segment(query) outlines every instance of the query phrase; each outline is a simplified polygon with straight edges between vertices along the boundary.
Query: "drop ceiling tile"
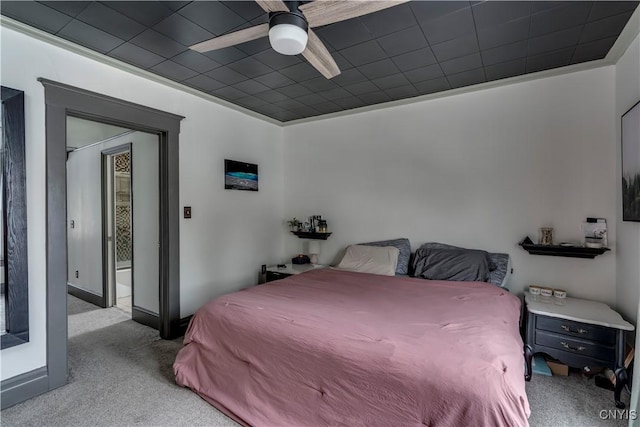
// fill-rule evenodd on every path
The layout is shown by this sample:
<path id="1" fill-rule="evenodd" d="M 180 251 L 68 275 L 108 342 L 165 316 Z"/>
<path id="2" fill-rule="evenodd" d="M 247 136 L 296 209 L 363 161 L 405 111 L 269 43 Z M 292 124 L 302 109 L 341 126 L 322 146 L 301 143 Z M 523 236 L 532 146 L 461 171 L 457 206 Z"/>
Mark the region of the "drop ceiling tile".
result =
<path id="1" fill-rule="evenodd" d="M 542 53 L 556 50 L 567 47 L 574 46 L 578 43 L 579 38 L 582 31 L 582 27 L 569 28 L 569 29 L 552 33 L 537 37 L 530 38 L 528 41 L 528 55 L 536 55 Z"/>
<path id="2" fill-rule="evenodd" d="M 288 67 L 279 70 L 284 75 L 297 82 L 301 82 L 315 78 L 321 74 L 318 71 L 306 62 L 301 62 L 301 63 Z"/>
<path id="3" fill-rule="evenodd" d="M 259 82 L 263 84 L 272 89 L 278 88 L 294 84 L 295 82 L 287 77 L 276 71 L 271 72 L 254 78 L 254 80 Z"/>
<path id="4" fill-rule="evenodd" d="M 182 82 L 195 88 L 203 91 L 207 93 L 225 86 L 224 84 L 212 78 L 206 76 L 206 75 L 201 74 Z"/>
<path id="5" fill-rule="evenodd" d="M 227 67 L 221 67 L 205 73 L 206 75 L 223 83 L 229 85 L 241 82 L 242 81 L 247 80 L 247 77 Z"/>
<path id="6" fill-rule="evenodd" d="M 270 116 L 277 114 L 286 112 L 286 110 L 285 109 L 272 104 L 266 104 L 261 106 L 257 107 L 255 111 Z"/>
<path id="7" fill-rule="evenodd" d="M 385 93 L 381 91 L 374 92 L 363 94 L 358 96 L 362 101 L 368 105 L 378 104 L 380 103 L 387 102 L 392 100 L 390 96 Z"/>
<path id="8" fill-rule="evenodd" d="M 40 3 L 57 10 L 69 16 L 74 17 L 87 7 L 92 2 L 88 1 L 40 1 Z M 4 5 L 1 6 L 4 8 Z"/>
<path id="9" fill-rule="evenodd" d="M 451 88 L 455 88 L 468 86 L 485 82 L 486 80 L 483 68 L 478 68 L 478 69 L 466 71 L 461 73 L 451 74 L 453 75 L 447 75 Z"/>
<path id="10" fill-rule="evenodd" d="M 626 12 L 633 12 L 636 8 L 639 2 L 635 1 L 595 1 L 588 17 L 588 21 L 593 21 Z"/>
<path id="11" fill-rule="evenodd" d="M 150 27 L 159 22 L 173 13 L 173 10 L 168 6 L 170 2 L 156 1 L 109 1 L 107 2 L 103 2 L 103 4 L 144 25 Z"/>
<path id="12" fill-rule="evenodd" d="M 368 78 L 373 79 L 389 75 L 398 73 L 399 71 L 393 62 L 389 59 L 385 59 L 380 61 L 379 61 L 359 67 L 358 70 Z"/>
<path id="13" fill-rule="evenodd" d="M 531 2 L 523 1 L 484 1 L 473 6 L 473 14 L 475 22 L 477 28 L 484 28 L 502 24 L 519 18 L 528 17 L 531 13 Z"/>
<path id="14" fill-rule="evenodd" d="M 353 96 L 352 93 L 348 92 L 348 91 L 340 87 L 339 87 L 325 91 L 322 92 L 322 96 L 331 101 L 342 98 L 350 97 Z"/>
<path id="15" fill-rule="evenodd" d="M 444 77 L 436 78 L 437 79 L 428 80 L 416 83 L 414 85 L 420 94 L 423 95 L 443 91 L 450 89 L 449 81 Z"/>
<path id="16" fill-rule="evenodd" d="M 465 71 L 471 70 L 482 67 L 481 57 L 479 53 L 474 54 L 458 58 L 440 63 L 443 72 L 447 75 L 459 73 Z"/>
<path id="17" fill-rule="evenodd" d="M 276 70 L 288 67 L 302 62 L 301 58 L 294 56 L 282 55 L 278 53 L 271 49 L 269 49 L 256 54 L 253 57 L 268 66 Z"/>
<path id="18" fill-rule="evenodd" d="M 333 102 L 339 105 L 344 109 L 351 109 L 361 107 L 366 104 L 358 98 L 354 96 L 351 97 L 343 98 L 335 100 Z"/>
<path id="19" fill-rule="evenodd" d="M 202 53 L 206 56 L 212 59 L 221 64 L 225 65 L 234 62 L 243 58 L 247 57 L 247 54 L 232 46 L 229 47 L 213 51 Z"/>
<path id="20" fill-rule="evenodd" d="M 366 93 L 374 92 L 380 89 L 370 81 L 362 81 L 362 82 L 344 86 L 345 89 L 352 94 L 357 96 Z"/>
<path id="21" fill-rule="evenodd" d="M 94 2 L 82 11 L 76 18 L 91 26 L 95 27 L 123 40 L 128 40 L 141 33 L 146 29 L 144 26 L 128 17 L 108 7 L 96 2 Z"/>
<path id="22" fill-rule="evenodd" d="M 526 70 L 526 58 L 521 58 L 512 61 L 504 62 L 495 65 L 485 66 L 485 74 L 488 82 L 489 81 L 521 75 L 524 74 Z"/>
<path id="23" fill-rule="evenodd" d="M 615 42 L 618 37 L 611 37 L 609 38 L 603 39 L 578 45 L 574 53 L 571 63 L 577 63 L 594 60 L 601 59 L 605 57 Z"/>
<path id="24" fill-rule="evenodd" d="M 256 18 L 261 17 L 267 15 L 267 14 L 256 2 L 252 1 L 235 1 L 222 1 L 223 4 L 237 14 L 246 20 L 250 21 Z"/>
<path id="25" fill-rule="evenodd" d="M 0 6 L 2 14 L 35 27 L 55 34 L 71 21 L 72 17 L 39 3 L 23 1 L 1 1 Z"/>
<path id="26" fill-rule="evenodd" d="M 193 22 L 216 35 L 220 35 L 229 31 L 245 23 L 245 20 L 223 4 L 219 2 L 201 1 L 194 1 L 179 10 L 178 13 Z"/>
<path id="27" fill-rule="evenodd" d="M 124 41 L 103 31 L 77 20 L 73 20 L 60 31 L 57 33 L 62 37 L 103 53 L 109 52 L 111 50 L 124 43 Z"/>
<path id="28" fill-rule="evenodd" d="M 186 50 L 186 47 L 153 30 L 149 29 L 130 40 L 130 42 L 138 46 L 153 52 L 166 58 L 170 58 Z"/>
<path id="29" fill-rule="evenodd" d="M 318 104 L 326 103 L 327 99 L 320 95 L 319 94 L 311 93 L 312 94 L 297 97 L 296 99 L 300 102 L 304 103 L 305 105 L 314 106 Z"/>
<path id="30" fill-rule="evenodd" d="M 174 11 L 176 11 L 187 5 L 191 1 L 166 1 L 162 0 L 163 4 L 167 6 L 169 8 Z"/>
<path id="31" fill-rule="evenodd" d="M 302 82 L 302 85 L 307 88 L 313 92 L 321 92 L 327 90 L 333 89 L 338 86 L 330 80 L 327 79 L 323 76 L 321 76 Z"/>
<path id="32" fill-rule="evenodd" d="M 331 54 L 334 59 L 336 63 L 336 64 L 341 71 L 345 71 L 346 70 L 351 69 L 355 66 L 349 62 L 342 54 L 336 51 L 332 52 L 331 53 Z"/>
<path id="33" fill-rule="evenodd" d="M 425 34 L 430 45 L 437 44 L 473 33 L 476 31 L 471 8 L 467 7 L 425 23 L 420 21 L 421 26 Z"/>
<path id="34" fill-rule="evenodd" d="M 278 89 L 279 92 L 287 96 L 292 98 L 296 98 L 312 94 L 313 92 L 300 84 L 292 84 Z"/>
<path id="35" fill-rule="evenodd" d="M 410 6 L 419 22 L 423 22 L 425 23 L 452 13 L 461 9 L 467 8 L 470 4 L 468 2 L 460 1 L 414 1 L 409 3 Z"/>
<path id="36" fill-rule="evenodd" d="M 563 49 L 553 52 L 532 56 L 527 58 L 527 64 L 526 69 L 527 73 L 530 73 L 563 66 L 569 65 L 573 55 L 575 48 L 572 47 Z"/>
<path id="37" fill-rule="evenodd" d="M 270 88 L 254 80 L 247 80 L 233 85 L 233 87 L 242 91 L 250 95 L 253 95 L 270 90 Z"/>
<path id="38" fill-rule="evenodd" d="M 186 80 L 199 74 L 192 70 L 174 62 L 169 60 L 167 60 L 157 65 L 149 70 L 156 73 L 173 80 L 177 81 L 181 81 Z"/>
<path id="39" fill-rule="evenodd" d="M 408 71 L 430 65 L 436 63 L 437 61 L 430 47 L 425 47 L 425 48 L 393 57 L 392 60 L 401 71 Z"/>
<path id="40" fill-rule="evenodd" d="M 545 11 L 551 9 L 567 5 L 575 0 L 563 1 L 557 1 L 553 0 L 551 1 L 534 1 L 532 8 L 532 13 L 537 13 Z"/>
<path id="41" fill-rule="evenodd" d="M 211 94 L 229 101 L 233 101 L 247 96 L 247 94 L 242 91 L 230 86 L 226 86 L 219 89 L 212 91 Z"/>
<path id="42" fill-rule="evenodd" d="M 227 67 L 238 72 L 250 78 L 252 78 L 272 72 L 273 70 L 259 61 L 250 57 L 247 57 L 236 62 L 229 64 Z"/>
<path id="43" fill-rule="evenodd" d="M 320 114 L 320 113 L 315 107 L 303 106 L 298 108 L 294 111 L 294 112 L 299 114 L 301 118 L 302 117 L 314 116 Z"/>
<path id="44" fill-rule="evenodd" d="M 259 98 L 271 103 L 280 101 L 288 99 L 289 98 L 285 95 L 276 90 L 272 90 L 264 92 L 255 95 Z"/>
<path id="45" fill-rule="evenodd" d="M 408 85 L 412 83 L 401 73 L 400 73 L 372 80 L 373 83 L 378 87 L 383 90 L 385 90 Z"/>
<path id="46" fill-rule="evenodd" d="M 252 96 L 247 96 L 249 97 L 240 98 L 235 101 L 238 104 L 245 107 L 250 109 L 253 108 L 263 105 L 267 104 L 267 102 L 259 98 Z"/>
<path id="47" fill-rule="evenodd" d="M 409 4 L 402 4 L 384 10 L 362 16 L 359 18 L 362 23 L 374 37 L 380 37 L 412 26 L 417 24 Z"/>
<path id="48" fill-rule="evenodd" d="M 621 32 L 627 23 L 632 13 L 633 12 L 628 12 L 606 18 L 593 22 L 587 23 L 584 27 L 579 43 L 584 43 L 600 39 L 611 37 L 617 37 Z"/>
<path id="49" fill-rule="evenodd" d="M 367 79 L 361 72 L 354 68 L 347 70 L 342 70 L 341 74 L 340 74 L 332 79 L 333 82 L 342 86 L 344 86 L 360 82 L 367 80 Z"/>
<path id="50" fill-rule="evenodd" d="M 392 99 L 397 100 L 406 98 L 413 97 L 420 95 L 420 94 L 417 90 L 413 85 L 407 85 L 384 90 Z"/>
<path id="51" fill-rule="evenodd" d="M 475 53 L 479 51 L 479 48 L 475 34 L 471 34 L 455 39 L 451 40 L 432 46 L 431 48 L 436 58 L 441 62 Z"/>
<path id="52" fill-rule="evenodd" d="M 527 39 L 529 34 L 530 20 L 529 18 L 522 18 L 500 25 L 493 27 L 488 27 L 477 31 L 479 45 L 482 50 Z"/>
<path id="53" fill-rule="evenodd" d="M 378 39 L 376 39 L 388 56 L 395 56 L 427 47 L 427 42 L 419 26 L 415 26 L 383 37 Z"/>
<path id="54" fill-rule="evenodd" d="M 144 49 L 127 42 L 122 44 L 109 52 L 108 55 L 144 69 L 150 68 L 166 59 L 162 57 Z"/>
<path id="55" fill-rule="evenodd" d="M 574 26 L 583 25 L 586 21 L 592 6 L 592 2 L 586 2 L 576 1 L 557 8 L 550 9 L 540 13 L 532 14 L 531 21 L 530 37 L 533 37 L 565 29 Z"/>
<path id="56" fill-rule="evenodd" d="M 273 105 L 275 105 L 284 109 L 289 110 L 293 110 L 305 107 L 306 106 L 298 101 L 291 99 L 285 99 L 287 100 L 278 101 L 273 103 Z"/>
<path id="57" fill-rule="evenodd" d="M 481 52 L 482 59 L 484 66 L 487 66 L 504 62 L 507 62 L 519 58 L 525 58 L 527 55 L 527 41 L 522 41 L 486 50 Z"/>
<path id="58" fill-rule="evenodd" d="M 316 32 L 322 41 L 329 44 L 336 50 L 340 50 L 372 39 L 372 36 L 366 28 L 361 23 L 358 19 L 352 19 L 350 20 L 340 22 L 316 29 Z"/>
<path id="59" fill-rule="evenodd" d="M 339 111 L 341 110 L 341 107 L 334 103 L 329 101 L 330 102 L 326 102 L 319 104 L 314 105 L 314 109 L 323 114 L 327 114 Z"/>
<path id="60" fill-rule="evenodd" d="M 435 64 L 429 66 L 409 71 L 404 73 L 405 77 L 412 83 L 416 83 L 427 80 L 430 80 L 445 76 L 439 64 Z"/>
<path id="61" fill-rule="evenodd" d="M 388 57 L 376 41 L 372 40 L 341 50 L 340 53 L 351 63 L 357 67 L 358 66 L 376 61 Z"/>
<path id="62" fill-rule="evenodd" d="M 187 50 L 172 58 L 172 62 L 173 61 L 196 71 L 200 73 L 204 73 L 213 69 L 220 67 L 222 65 L 202 54 L 192 50 Z"/>
<path id="63" fill-rule="evenodd" d="M 276 119 L 284 122 L 298 119 L 303 117 L 299 112 L 287 111 L 283 111 L 285 112 L 275 113 L 272 117 Z"/>
<path id="64" fill-rule="evenodd" d="M 189 46 L 212 38 L 215 36 L 204 29 L 178 14 L 173 14 L 160 22 L 153 27 L 153 29 L 166 36 L 180 43 L 185 46 Z"/>
<path id="65" fill-rule="evenodd" d="M 271 48 L 270 42 L 268 37 L 261 37 L 261 38 L 247 42 L 243 43 L 237 45 L 237 48 L 249 55 L 253 55 Z"/>

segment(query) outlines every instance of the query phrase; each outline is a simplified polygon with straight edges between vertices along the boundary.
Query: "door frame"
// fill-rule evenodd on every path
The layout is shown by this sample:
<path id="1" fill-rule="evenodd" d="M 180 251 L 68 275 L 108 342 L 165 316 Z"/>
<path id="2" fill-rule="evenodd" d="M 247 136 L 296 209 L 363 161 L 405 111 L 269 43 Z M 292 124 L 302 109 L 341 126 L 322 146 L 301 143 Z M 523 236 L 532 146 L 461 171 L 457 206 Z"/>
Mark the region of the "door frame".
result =
<path id="1" fill-rule="evenodd" d="M 180 336 L 180 331 L 179 188 L 179 142 L 180 122 L 184 117 L 39 77 L 40 83 L 44 86 L 46 115 L 46 233 L 47 349 L 46 390 L 40 390 L 37 394 L 65 385 L 68 377 L 67 346 L 67 259 L 66 176 L 66 117 L 69 115 L 160 135 L 159 147 L 160 167 L 160 303 L 159 308 L 160 316 L 159 329 L 160 337 L 168 340 Z"/>
<path id="2" fill-rule="evenodd" d="M 134 302 L 133 287 L 134 283 L 133 272 L 134 268 L 133 261 L 133 203 L 132 190 L 133 180 L 132 159 L 133 161 L 132 142 L 109 148 L 101 151 L 102 196 L 101 198 L 102 208 L 102 241 L 103 255 L 102 259 L 103 271 L 103 301 L 105 307 L 111 307 L 116 305 L 117 292 L 114 286 L 116 282 L 115 277 L 117 270 L 116 250 L 115 235 L 113 238 L 112 254 L 109 256 L 109 243 L 108 239 L 109 231 L 111 231 L 115 234 L 115 217 L 112 217 L 112 221 L 108 221 L 107 209 L 113 209 L 115 206 L 115 186 L 113 182 L 110 193 L 107 182 L 110 176 L 115 178 L 115 175 L 109 175 L 107 168 L 111 169 L 110 173 L 115 174 L 113 167 L 113 156 L 128 152 L 130 153 L 130 216 L 131 248 L 131 301 L 133 310 Z M 110 280 L 111 267 L 109 257 L 113 257 L 114 278 Z"/>

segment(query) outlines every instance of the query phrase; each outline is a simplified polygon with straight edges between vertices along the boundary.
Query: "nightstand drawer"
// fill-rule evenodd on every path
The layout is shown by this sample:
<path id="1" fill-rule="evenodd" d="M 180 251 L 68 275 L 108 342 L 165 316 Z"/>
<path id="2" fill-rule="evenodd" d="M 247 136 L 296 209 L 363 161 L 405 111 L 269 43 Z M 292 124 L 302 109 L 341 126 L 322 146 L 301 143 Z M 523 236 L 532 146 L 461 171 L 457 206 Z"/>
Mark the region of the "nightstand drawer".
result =
<path id="1" fill-rule="evenodd" d="M 576 322 L 557 318 L 553 318 L 542 316 L 537 316 L 536 329 L 542 330 L 575 337 L 586 340 L 590 340 L 609 345 L 615 345 L 616 341 L 616 331 L 610 328 Z"/>
<path id="2" fill-rule="evenodd" d="M 579 339 L 566 335 L 557 334 L 545 331 L 537 330 L 535 333 L 535 344 L 544 346 L 583 356 L 609 361 L 614 361 L 616 355 L 615 346 L 609 346 L 585 340 Z"/>
<path id="3" fill-rule="evenodd" d="M 266 281 L 269 282 L 282 279 L 291 276 L 290 274 L 278 272 L 268 271 L 267 270 Z"/>

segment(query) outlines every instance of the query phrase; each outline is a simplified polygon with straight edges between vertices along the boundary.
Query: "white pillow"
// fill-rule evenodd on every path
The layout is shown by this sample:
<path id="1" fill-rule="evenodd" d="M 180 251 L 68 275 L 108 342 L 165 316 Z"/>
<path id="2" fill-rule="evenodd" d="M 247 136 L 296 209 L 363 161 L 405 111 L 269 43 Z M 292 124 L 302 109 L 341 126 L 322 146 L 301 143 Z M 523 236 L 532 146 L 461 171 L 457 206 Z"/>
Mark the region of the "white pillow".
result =
<path id="1" fill-rule="evenodd" d="M 336 268 L 350 271 L 390 276 L 394 276 L 398 262 L 399 250 L 395 247 L 378 247 L 362 245 L 349 245 L 344 256 Z"/>

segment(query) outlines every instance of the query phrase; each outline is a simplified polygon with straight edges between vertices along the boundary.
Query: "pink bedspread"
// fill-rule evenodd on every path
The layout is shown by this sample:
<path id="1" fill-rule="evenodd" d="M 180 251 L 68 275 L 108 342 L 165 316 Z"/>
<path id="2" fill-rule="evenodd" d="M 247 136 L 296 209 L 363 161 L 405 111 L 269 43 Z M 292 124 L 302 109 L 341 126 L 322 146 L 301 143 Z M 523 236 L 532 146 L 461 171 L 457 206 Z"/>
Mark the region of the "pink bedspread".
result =
<path id="1" fill-rule="evenodd" d="M 444 282 L 410 278 L 389 277 L 324 269 L 301 274 L 279 281 L 219 297 L 206 304 L 194 315 L 174 365 L 177 384 L 190 388 L 212 404 L 243 423 L 259 426 L 375 426 L 527 426 L 530 412 L 524 384 L 523 344 L 518 332 L 520 300 L 496 286 L 475 282 Z"/>

